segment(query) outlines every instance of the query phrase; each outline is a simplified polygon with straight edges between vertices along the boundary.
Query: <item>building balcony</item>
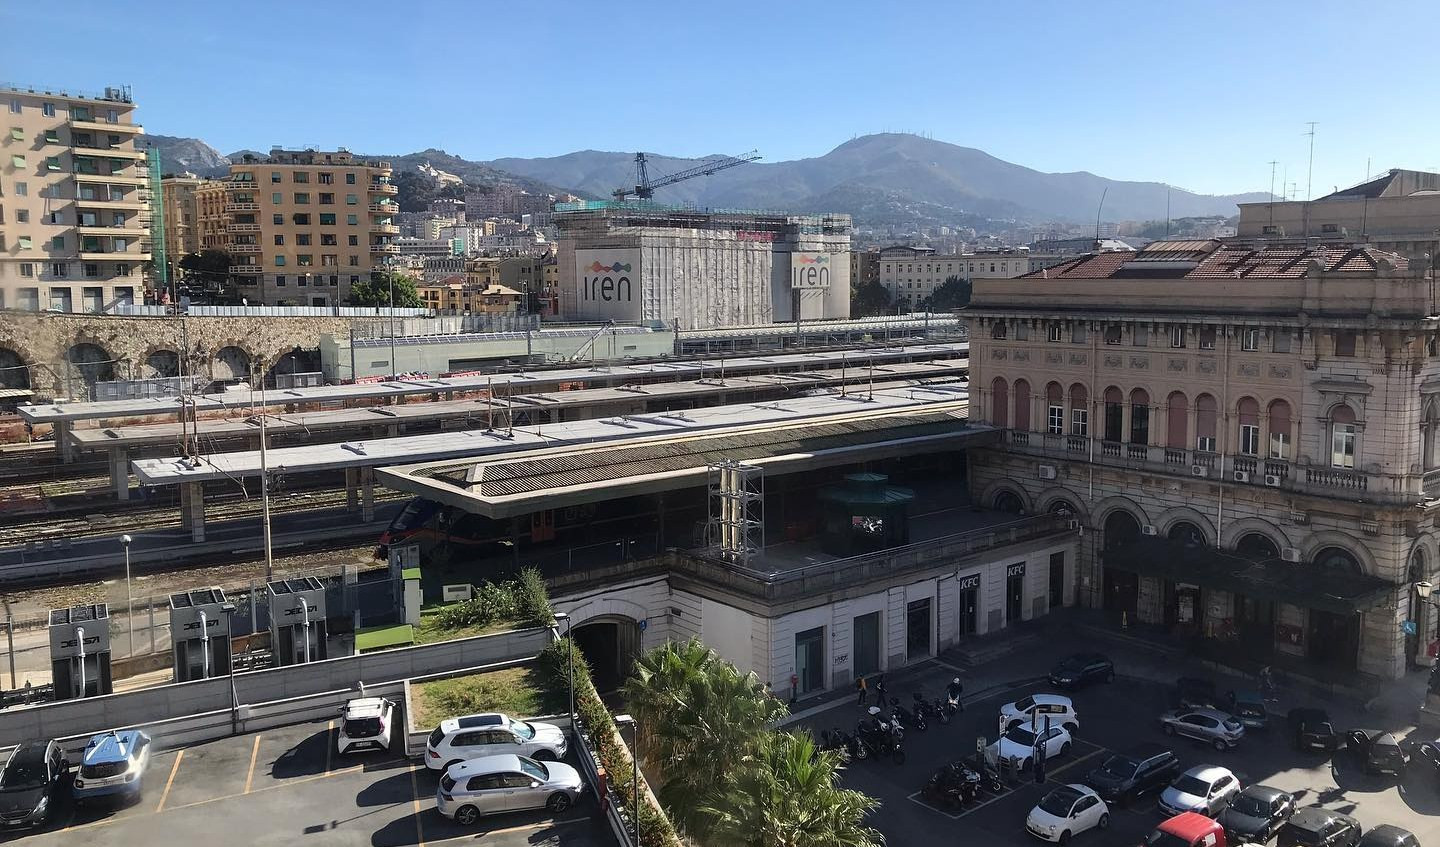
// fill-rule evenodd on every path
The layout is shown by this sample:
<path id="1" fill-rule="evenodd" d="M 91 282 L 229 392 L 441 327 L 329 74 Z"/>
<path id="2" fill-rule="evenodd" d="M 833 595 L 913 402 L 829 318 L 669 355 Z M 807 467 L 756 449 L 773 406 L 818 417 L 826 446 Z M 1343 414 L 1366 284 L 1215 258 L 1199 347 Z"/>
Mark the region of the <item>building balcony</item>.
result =
<path id="1" fill-rule="evenodd" d="M 379 234 L 398 235 L 400 231 L 399 227 L 395 225 L 386 223 L 373 223 L 370 227 L 369 231 L 374 234 Z"/>
<path id="2" fill-rule="evenodd" d="M 78 172 L 71 174 L 77 183 L 95 184 L 125 185 L 138 187 L 146 185 L 147 181 L 144 177 L 112 174 L 105 174 Z"/>
<path id="3" fill-rule="evenodd" d="M 259 212 L 259 204 L 254 202 L 227 202 L 225 205 L 225 211 L 230 213 L 245 212 Z"/>
<path id="4" fill-rule="evenodd" d="M 95 251 L 82 249 L 78 254 L 81 261 L 143 262 L 151 259 L 152 254 L 148 252 L 103 250 Z"/>
<path id="5" fill-rule="evenodd" d="M 259 275 L 263 272 L 263 268 L 259 265 L 254 265 L 232 264 L 229 268 L 230 273 L 237 275 Z"/>
<path id="6" fill-rule="evenodd" d="M 376 203 L 368 205 L 368 211 L 372 214 L 377 215 L 390 216 L 399 214 L 400 210 L 398 204 L 392 203 Z"/>
<path id="7" fill-rule="evenodd" d="M 370 247 L 370 252 L 376 254 L 399 254 L 401 249 L 397 246 L 392 244 L 372 244 Z"/>
<path id="8" fill-rule="evenodd" d="M 260 225 L 256 223 L 228 223 L 225 230 L 230 233 L 260 233 Z"/>
<path id="9" fill-rule="evenodd" d="M 108 237 L 112 236 L 141 238 L 149 235 L 149 230 L 145 228 L 128 226 L 124 227 L 86 226 L 77 226 L 77 232 L 83 236 L 91 236 Z"/>
<path id="10" fill-rule="evenodd" d="M 87 199 L 82 197 L 74 199 L 75 204 L 80 207 L 116 211 L 143 211 L 147 208 L 146 204 L 138 200 L 119 200 Z M 52 198 L 51 203 L 56 202 Z"/>
<path id="11" fill-rule="evenodd" d="M 239 254 L 257 254 L 261 252 L 261 246 L 257 244 L 232 244 L 228 248 L 228 252 Z"/>
<path id="12" fill-rule="evenodd" d="M 97 145 L 83 144 L 73 144 L 73 156 L 90 156 L 131 160 L 135 162 L 145 161 L 148 157 L 146 151 L 114 147 L 102 147 Z"/>
<path id="13" fill-rule="evenodd" d="M 103 133 L 119 133 L 138 134 L 143 132 L 143 126 L 139 124 L 112 123 L 96 121 L 72 119 L 68 121 L 68 125 L 72 130 L 87 131 Z"/>
<path id="14" fill-rule="evenodd" d="M 259 183 L 253 180 L 231 180 L 226 182 L 225 189 L 233 191 L 237 190 L 254 191 L 259 191 Z"/>
<path id="15" fill-rule="evenodd" d="M 394 195 L 398 193 L 398 187 L 390 183 L 372 183 L 369 188 L 369 193 L 374 194 Z"/>

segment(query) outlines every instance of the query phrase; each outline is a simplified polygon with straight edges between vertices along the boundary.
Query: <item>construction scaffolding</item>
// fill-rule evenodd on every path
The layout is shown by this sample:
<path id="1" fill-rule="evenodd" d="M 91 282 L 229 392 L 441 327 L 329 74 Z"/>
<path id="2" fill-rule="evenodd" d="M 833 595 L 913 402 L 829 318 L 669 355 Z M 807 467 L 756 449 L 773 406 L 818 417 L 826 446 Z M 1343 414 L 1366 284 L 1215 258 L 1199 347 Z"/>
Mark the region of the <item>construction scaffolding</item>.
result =
<path id="1" fill-rule="evenodd" d="M 150 243 L 148 252 L 152 253 L 152 277 L 157 295 L 169 291 L 169 271 L 162 185 L 162 171 L 160 151 L 153 146 L 147 150 L 148 186 L 149 196 L 144 198 L 147 204 L 149 219 L 148 227 Z"/>
<path id="2" fill-rule="evenodd" d="M 764 468 L 735 461 L 724 461 L 707 467 L 709 500 L 709 546 L 717 548 L 721 557 L 727 561 L 746 567 L 763 552 L 764 545 Z"/>

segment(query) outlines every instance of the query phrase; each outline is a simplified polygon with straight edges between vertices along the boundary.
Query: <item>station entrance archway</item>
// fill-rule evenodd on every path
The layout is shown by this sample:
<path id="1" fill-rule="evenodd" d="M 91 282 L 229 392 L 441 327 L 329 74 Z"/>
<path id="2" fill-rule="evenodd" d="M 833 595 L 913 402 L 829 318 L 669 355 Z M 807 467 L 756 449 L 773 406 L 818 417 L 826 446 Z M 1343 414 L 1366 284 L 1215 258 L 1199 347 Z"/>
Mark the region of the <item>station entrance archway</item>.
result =
<path id="1" fill-rule="evenodd" d="M 619 615 L 602 615 L 575 626 L 572 635 L 576 644 L 590 665 L 595 686 L 602 695 L 620 688 L 630 674 L 641 648 L 641 627 L 635 619 Z"/>

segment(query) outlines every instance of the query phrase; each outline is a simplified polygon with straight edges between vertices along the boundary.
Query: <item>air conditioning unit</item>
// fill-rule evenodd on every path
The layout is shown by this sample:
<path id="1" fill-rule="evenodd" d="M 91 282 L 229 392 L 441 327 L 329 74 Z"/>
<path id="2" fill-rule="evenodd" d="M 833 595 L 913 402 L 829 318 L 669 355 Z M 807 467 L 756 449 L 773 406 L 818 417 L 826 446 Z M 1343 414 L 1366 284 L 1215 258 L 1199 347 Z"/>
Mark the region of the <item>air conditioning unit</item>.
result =
<path id="1" fill-rule="evenodd" d="M 1286 547 L 1281 549 L 1281 559 L 1287 562 L 1300 562 L 1300 551 L 1298 548 Z"/>
<path id="2" fill-rule="evenodd" d="M 1043 480 L 1055 480 L 1057 477 L 1057 470 L 1055 466 L 1043 464 L 1039 466 L 1039 478 Z"/>
<path id="3" fill-rule="evenodd" d="M 1142 534 L 1148 536 L 1155 536 L 1159 533 L 1157 529 L 1154 525 L 1146 524 L 1141 527 Z"/>
<path id="4" fill-rule="evenodd" d="M 1195 477 L 1208 477 L 1208 469 L 1206 466 L 1197 464 L 1190 467 L 1191 474 Z"/>
<path id="5" fill-rule="evenodd" d="M 1281 476 L 1274 474 L 1265 474 L 1264 481 L 1265 485 L 1269 487 L 1279 487 L 1281 484 Z"/>
<path id="6" fill-rule="evenodd" d="M 1232 471 L 1232 478 L 1234 482 L 1247 483 L 1250 481 L 1250 475 L 1248 471 Z"/>

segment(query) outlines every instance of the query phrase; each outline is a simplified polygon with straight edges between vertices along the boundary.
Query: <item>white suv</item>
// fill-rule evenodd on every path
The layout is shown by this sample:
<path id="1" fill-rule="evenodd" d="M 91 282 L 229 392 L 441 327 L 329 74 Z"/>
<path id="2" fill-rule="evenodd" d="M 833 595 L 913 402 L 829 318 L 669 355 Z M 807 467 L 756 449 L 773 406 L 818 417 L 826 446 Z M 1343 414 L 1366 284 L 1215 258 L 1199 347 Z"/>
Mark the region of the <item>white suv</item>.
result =
<path id="1" fill-rule="evenodd" d="M 1035 694 L 1002 706 L 1000 720 L 1002 733 L 1021 725 L 1038 727 L 1042 729 L 1048 726 L 1059 726 L 1074 735 L 1079 728 L 1078 719 L 1073 703 L 1069 697 L 1050 694 Z"/>
<path id="2" fill-rule="evenodd" d="M 553 761 L 563 758 L 568 750 L 564 732 L 554 725 L 516 720 L 502 713 L 488 713 L 447 719 L 432 732 L 427 741 L 426 766 L 442 772 L 457 763 L 490 756 L 513 754 L 541 761 Z"/>
<path id="3" fill-rule="evenodd" d="M 341 709 L 342 718 L 337 737 L 337 753 L 342 754 L 353 751 L 368 750 L 388 750 L 390 746 L 394 715 L 394 705 L 390 700 L 376 697 L 352 699 Z"/>

